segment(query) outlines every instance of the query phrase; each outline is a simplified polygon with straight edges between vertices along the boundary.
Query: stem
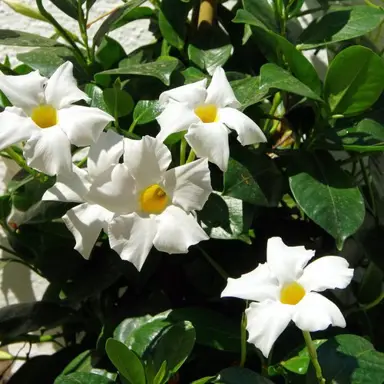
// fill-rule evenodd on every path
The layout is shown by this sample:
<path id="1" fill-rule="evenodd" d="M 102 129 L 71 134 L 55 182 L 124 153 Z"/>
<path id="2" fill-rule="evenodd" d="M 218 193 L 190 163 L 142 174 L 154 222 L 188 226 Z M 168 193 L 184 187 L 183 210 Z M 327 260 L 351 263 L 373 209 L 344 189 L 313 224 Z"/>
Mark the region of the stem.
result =
<path id="1" fill-rule="evenodd" d="M 310 333 L 307 331 L 302 331 L 304 338 L 311 360 L 315 370 L 317 379 L 319 384 L 324 384 L 326 383 L 324 378 L 323 378 L 321 366 L 320 366 L 317 355 L 317 352 L 312 340 Z"/>
<path id="2" fill-rule="evenodd" d="M 187 143 L 185 138 L 184 137 L 181 139 L 180 148 L 180 165 L 181 165 L 185 164 L 186 160 L 186 155 Z"/>
<path id="3" fill-rule="evenodd" d="M 19 257 L 16 252 L 2 245 L 0 245 L 0 249 L 8 253 L 17 257 Z M 9 259 L 3 261 L 11 261 L 15 259 L 11 258 Z M 2 262 L 3 260 L 0 259 Z"/>
<path id="4" fill-rule="evenodd" d="M 84 16 L 84 13 L 82 9 L 82 5 L 81 1 L 78 1 L 78 23 L 80 31 L 81 36 L 87 53 L 88 63 L 89 64 L 93 61 L 91 49 L 90 49 L 88 41 L 87 27 L 86 26 L 87 21 Z"/>
<path id="5" fill-rule="evenodd" d="M 128 130 L 128 133 L 132 133 L 134 130 L 137 124 L 138 120 L 139 119 L 135 119 L 131 124 Z"/>
<path id="6" fill-rule="evenodd" d="M 99 16 L 95 19 L 87 24 L 86 27 L 88 29 L 95 23 L 104 18 L 108 16 L 114 12 L 121 7 L 116 7 L 111 10 Z"/>
<path id="7" fill-rule="evenodd" d="M 325 8 L 320 6 L 321 7 L 318 7 L 306 10 L 291 16 L 292 17 L 299 17 L 314 13 L 320 11 L 325 11 Z"/>
<path id="8" fill-rule="evenodd" d="M 239 366 L 244 367 L 246 360 L 247 354 L 247 350 L 246 331 L 247 320 L 245 312 L 245 310 L 242 315 L 241 324 L 241 354 Z M 246 301 L 246 308 L 244 309 L 247 309 L 248 305 L 248 301 Z"/>
<path id="9" fill-rule="evenodd" d="M 201 0 L 199 12 L 198 24 L 198 28 L 203 25 L 207 25 L 212 26 L 214 17 L 216 10 L 216 0 Z"/>
<path id="10" fill-rule="evenodd" d="M 281 102 L 281 94 L 282 93 L 278 92 L 274 95 L 271 108 L 269 112 L 269 115 L 274 116 Z M 269 125 L 269 124 L 272 119 L 268 118 L 265 122 L 263 131 L 266 132 L 267 132 Z M 274 132 L 269 132 L 272 133 Z"/>
<path id="11" fill-rule="evenodd" d="M 367 304 L 361 307 L 360 309 L 366 311 L 378 305 L 384 298 L 384 292 L 382 292 L 380 296 L 370 303 Z"/>
<path id="12" fill-rule="evenodd" d="M 229 276 L 228 275 L 224 269 L 214 260 L 210 257 L 208 253 L 205 251 L 199 246 L 196 246 L 205 258 L 218 273 L 224 280 L 227 280 Z"/>
<path id="13" fill-rule="evenodd" d="M 9 156 L 12 159 L 22 168 L 26 171 L 33 176 L 36 176 L 36 172 L 26 164 L 25 160 L 10 147 L 9 147 L 4 150 Z"/>
<path id="14" fill-rule="evenodd" d="M 376 205 L 374 197 L 374 193 L 372 187 L 371 181 L 369 176 L 366 170 L 364 163 L 364 162 L 360 157 L 359 162 L 365 183 L 367 186 L 369 194 L 371 206 L 372 211 L 375 217 L 376 222 L 377 220 L 376 209 Z"/>
<path id="15" fill-rule="evenodd" d="M 196 155 L 192 148 L 191 147 L 186 163 L 189 163 L 195 160 L 196 156 Z"/>
<path id="16" fill-rule="evenodd" d="M 88 158 L 87 156 L 85 157 L 79 161 L 76 165 L 76 166 L 80 168 L 87 162 Z"/>

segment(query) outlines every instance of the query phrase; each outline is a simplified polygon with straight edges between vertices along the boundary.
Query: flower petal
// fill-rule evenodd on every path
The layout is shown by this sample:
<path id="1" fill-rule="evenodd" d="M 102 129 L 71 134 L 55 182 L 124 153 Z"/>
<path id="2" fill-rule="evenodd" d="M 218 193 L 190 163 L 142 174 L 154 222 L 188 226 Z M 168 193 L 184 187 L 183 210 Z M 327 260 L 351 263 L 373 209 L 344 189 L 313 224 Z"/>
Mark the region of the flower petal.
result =
<path id="1" fill-rule="evenodd" d="M 233 108 L 222 108 L 218 110 L 219 117 L 219 121 L 225 124 L 227 127 L 236 131 L 238 135 L 238 141 L 243 145 L 249 145 L 257 143 L 266 142 L 267 140 L 264 134 L 260 128 L 256 123 L 243 113 Z"/>
<path id="2" fill-rule="evenodd" d="M 207 94 L 206 86 L 207 82 L 207 79 L 204 79 L 200 81 L 178 87 L 164 92 L 160 95 L 159 100 L 160 104 L 165 106 L 168 102 L 172 101 L 176 101 L 181 103 L 185 103 L 191 108 L 203 103 L 206 98 Z"/>
<path id="3" fill-rule="evenodd" d="M 215 164 L 224 172 L 226 171 L 228 164 L 229 154 L 228 131 L 224 125 L 220 123 L 210 123 L 208 124 L 201 123 L 197 124 L 193 124 L 185 136 L 188 143 L 192 148 L 198 157 L 208 158 L 209 161 Z"/>
<path id="4" fill-rule="evenodd" d="M 295 281 L 302 275 L 303 269 L 311 258 L 313 257 L 315 252 L 312 250 L 307 250 L 302 246 L 298 246 L 290 247 L 284 244 L 281 238 L 277 237 L 273 237 L 268 240 L 267 249 L 267 263 L 272 272 L 278 279 L 281 284 L 283 284 Z"/>
<path id="5" fill-rule="evenodd" d="M 153 218 L 142 218 L 135 213 L 117 217 L 108 225 L 108 231 L 110 246 L 119 254 L 122 259 L 130 262 L 140 271 L 152 247 L 154 238 L 156 233 L 156 224 Z"/>
<path id="6" fill-rule="evenodd" d="M 69 107 L 58 110 L 58 117 L 59 125 L 67 135 L 71 143 L 80 147 L 89 145 L 96 142 L 103 130 L 109 122 L 113 121 L 113 117 L 101 110 L 97 108 L 86 107 L 74 105 Z"/>
<path id="7" fill-rule="evenodd" d="M 313 332 L 326 329 L 330 325 L 344 328 L 346 324 L 345 320 L 340 310 L 333 302 L 321 295 L 315 292 L 311 292 L 306 294 L 302 300 L 294 307 L 295 309 L 292 319 L 300 330 Z"/>
<path id="8" fill-rule="evenodd" d="M 40 131 L 32 121 L 32 120 L 27 117 L 23 114 L 21 109 L 14 107 L 7 107 L 0 115 L 0 149 L 3 149 L 11 145 L 28 139 L 34 134 Z"/>
<path id="9" fill-rule="evenodd" d="M 208 199 L 209 196 L 212 191 L 209 168 L 207 159 L 199 159 L 199 160 L 177 167 L 167 171 L 164 178 L 164 185 L 168 194 L 171 194 L 173 203 L 181 207 L 186 211 L 197 210 L 201 210 Z"/>
<path id="10" fill-rule="evenodd" d="M 249 307 L 245 312 L 247 317 L 248 342 L 254 344 L 262 353 L 267 358 L 273 345 L 278 338 L 288 325 L 292 318 L 293 306 L 283 304 L 278 301 L 267 300 L 260 303 L 251 303 Z"/>
<path id="11" fill-rule="evenodd" d="M 77 101 L 82 100 L 89 102 L 90 98 L 82 91 L 77 86 L 77 82 L 73 75 L 73 64 L 68 61 L 57 68 L 48 81 L 45 90 L 46 103 L 49 104 L 58 109 L 64 108 Z"/>
<path id="12" fill-rule="evenodd" d="M 14 106 L 23 109 L 28 115 L 33 108 L 44 102 L 44 89 L 43 87 L 47 79 L 41 76 L 38 71 L 35 71 L 25 75 L 11 76 L 0 75 L 0 89 L 7 97 Z"/>
<path id="13" fill-rule="evenodd" d="M 165 209 L 166 210 L 156 217 L 157 231 L 153 244 L 160 251 L 171 254 L 180 253 L 187 253 L 189 246 L 199 243 L 201 241 L 210 239 L 204 231 L 199 225 L 194 217 L 190 214 L 188 214 L 180 208 L 171 205 Z"/>
<path id="14" fill-rule="evenodd" d="M 349 264 L 344 258 L 336 256 L 324 256 L 310 263 L 304 270 L 303 274 L 297 282 L 302 285 L 307 292 L 312 291 L 320 292 L 329 289 L 333 289 L 337 288 L 342 289 L 347 287 L 351 281 L 353 276 L 353 269 L 349 268 Z"/>
<path id="15" fill-rule="evenodd" d="M 186 104 L 171 101 L 165 108 L 161 114 L 157 118 L 158 123 L 160 126 L 160 131 L 157 136 L 160 141 L 164 141 L 167 137 L 173 133 L 180 132 L 186 130 L 188 130 L 191 125 L 200 121 L 200 120 L 194 112 L 193 109 L 189 108 Z"/>
<path id="16" fill-rule="evenodd" d="M 93 248 L 102 229 L 106 227 L 106 223 L 112 219 L 112 213 L 97 205 L 85 203 L 71 209 L 64 215 L 63 220 L 69 230 L 73 235 L 76 241 L 74 249 L 78 251 L 84 258 L 88 259 Z"/>
<path id="17" fill-rule="evenodd" d="M 258 301 L 263 301 L 268 299 L 277 300 L 279 293 L 279 287 L 277 279 L 271 273 L 267 263 L 258 264 L 257 268 L 250 272 L 242 275 L 238 278 L 228 278 L 227 285 L 221 294 L 221 297 L 235 297 L 247 300 Z"/>
<path id="18" fill-rule="evenodd" d="M 84 197 L 87 193 L 90 186 L 90 182 L 88 173 L 86 170 L 73 166 L 73 173 L 61 173 L 57 176 L 57 180 L 55 184 L 44 193 L 42 200 L 49 201 L 77 202 L 81 203 L 84 202 Z"/>
<path id="19" fill-rule="evenodd" d="M 213 104 L 221 108 L 225 107 L 240 108 L 241 104 L 236 98 L 230 85 L 228 81 L 224 71 L 221 67 L 217 67 L 214 72 L 211 82 L 207 90 L 207 97 L 205 103 L 208 104 Z"/>
<path id="20" fill-rule="evenodd" d="M 88 155 L 87 166 L 89 174 L 94 178 L 103 173 L 106 169 L 115 164 L 119 163 L 119 160 L 123 153 L 123 137 L 109 129 L 106 133 L 102 132 L 99 138 L 96 143 L 91 146 Z"/>
<path id="21" fill-rule="evenodd" d="M 159 140 L 149 136 L 145 136 L 140 140 L 124 139 L 124 162 L 140 187 L 137 188 L 144 188 L 152 184 L 159 182 L 171 162 L 171 153 L 165 145 Z"/>
<path id="22" fill-rule="evenodd" d="M 98 204 L 111 211 L 122 214 L 129 213 L 137 209 L 138 202 L 134 196 L 135 186 L 135 180 L 134 180 L 125 164 L 119 164 L 110 167 L 94 181 L 88 193 L 85 197 L 88 201 Z"/>
<path id="23" fill-rule="evenodd" d="M 45 129 L 41 129 L 38 133 L 33 135 L 26 143 L 24 150 L 24 156 L 26 159 L 29 166 L 49 175 L 53 175 L 66 172 L 71 172 L 72 168 L 72 161 L 70 147 L 70 143 L 65 133 L 57 126 Z"/>

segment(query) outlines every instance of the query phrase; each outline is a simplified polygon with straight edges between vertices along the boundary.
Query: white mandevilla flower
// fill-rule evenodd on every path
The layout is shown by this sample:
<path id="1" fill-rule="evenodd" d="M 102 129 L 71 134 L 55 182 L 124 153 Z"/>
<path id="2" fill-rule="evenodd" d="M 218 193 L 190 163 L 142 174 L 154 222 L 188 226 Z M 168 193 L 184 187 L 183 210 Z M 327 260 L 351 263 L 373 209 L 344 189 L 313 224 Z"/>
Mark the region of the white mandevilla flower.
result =
<path id="1" fill-rule="evenodd" d="M 71 171 L 71 144 L 81 147 L 87 146 L 96 141 L 104 128 L 113 118 L 108 114 L 97 108 L 85 107 L 71 104 L 77 101 L 82 100 L 90 101 L 88 96 L 78 88 L 73 73 L 73 64 L 67 61 L 57 69 L 49 79 L 43 77 L 36 71 L 21 76 L 10 76 L 0 75 L 0 90 L 6 95 L 14 107 L 7 107 L 0 115 L 0 150 L 25 140 L 24 155 L 29 166 L 50 175 Z"/>
<path id="2" fill-rule="evenodd" d="M 229 146 L 228 137 L 229 129 L 235 130 L 238 135 L 238 140 L 243 146 L 262 142 L 266 142 L 266 137 L 257 124 L 247 116 L 238 110 L 241 105 L 237 100 L 222 68 L 218 67 L 214 72 L 210 86 L 206 87 L 207 81 L 206 79 L 161 93 L 159 100 L 161 105 L 165 107 L 164 111 L 156 118 L 160 126 L 160 131 L 157 137 L 163 142 L 170 134 L 187 130 L 185 138 L 198 157 L 206 157 L 210 162 L 214 163 L 223 171 L 227 170 L 229 155 Z"/>
<path id="3" fill-rule="evenodd" d="M 267 247 L 267 262 L 259 265 L 256 269 L 236 279 L 229 278 L 227 285 L 222 293 L 221 297 L 235 297 L 255 301 L 259 303 L 251 303 L 246 312 L 247 321 L 248 341 L 260 349 L 264 356 L 268 356 L 275 341 L 292 320 L 300 330 L 312 332 L 326 329 L 330 325 L 342 327 L 346 326 L 345 320 L 337 305 L 318 293 L 327 289 L 344 288 L 348 286 L 353 276 L 353 269 L 348 268 L 348 263 L 344 258 L 335 256 L 324 256 L 307 265 L 309 261 L 314 255 L 314 251 L 306 250 L 303 246 L 287 247 L 279 237 L 269 239 Z"/>
<path id="4" fill-rule="evenodd" d="M 190 211 L 201 210 L 212 191 L 207 159 L 201 159 L 172 169 L 166 170 L 171 162 L 171 154 L 167 147 L 157 139 L 147 136 L 140 140 L 125 139 L 111 131 L 102 134 L 99 140 L 90 149 L 88 157 L 87 170 L 74 167 L 73 176 L 59 175 L 57 183 L 43 196 L 43 200 L 73 201 L 83 203 L 68 211 L 63 220 L 75 237 L 76 243 L 75 248 L 87 259 L 102 229 L 108 233 L 110 245 L 123 259 L 132 262 L 137 269 L 141 269 L 153 244 L 160 251 L 171 253 L 187 253 L 189 246 L 209 238 Z M 124 162 L 118 163 L 123 154 Z"/>

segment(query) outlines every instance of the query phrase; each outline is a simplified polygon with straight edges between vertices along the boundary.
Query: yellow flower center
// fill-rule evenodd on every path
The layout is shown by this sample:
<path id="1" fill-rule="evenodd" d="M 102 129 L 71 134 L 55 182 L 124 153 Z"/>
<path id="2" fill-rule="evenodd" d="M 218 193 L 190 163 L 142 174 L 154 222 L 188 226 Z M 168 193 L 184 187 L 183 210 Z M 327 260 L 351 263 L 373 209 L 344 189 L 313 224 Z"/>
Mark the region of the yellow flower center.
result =
<path id="1" fill-rule="evenodd" d="M 159 214 L 164 211 L 168 203 L 168 197 L 165 191 L 157 184 L 153 184 L 141 192 L 140 199 L 140 206 L 142 211 L 149 214 Z"/>
<path id="2" fill-rule="evenodd" d="M 305 295 L 306 292 L 302 286 L 296 282 L 294 282 L 284 286 L 281 290 L 280 295 L 280 301 L 284 304 L 295 305 L 299 303 Z"/>
<path id="3" fill-rule="evenodd" d="M 39 105 L 39 106 L 35 108 L 32 110 L 31 119 L 41 128 L 48 128 L 53 126 L 57 124 L 58 120 L 57 116 L 57 112 L 55 108 L 50 105 Z"/>
<path id="4" fill-rule="evenodd" d="M 217 108 L 216 105 L 212 104 L 207 104 L 209 105 L 203 105 L 196 107 L 194 111 L 196 115 L 200 118 L 202 122 L 206 123 L 210 123 L 217 122 L 218 120 Z"/>

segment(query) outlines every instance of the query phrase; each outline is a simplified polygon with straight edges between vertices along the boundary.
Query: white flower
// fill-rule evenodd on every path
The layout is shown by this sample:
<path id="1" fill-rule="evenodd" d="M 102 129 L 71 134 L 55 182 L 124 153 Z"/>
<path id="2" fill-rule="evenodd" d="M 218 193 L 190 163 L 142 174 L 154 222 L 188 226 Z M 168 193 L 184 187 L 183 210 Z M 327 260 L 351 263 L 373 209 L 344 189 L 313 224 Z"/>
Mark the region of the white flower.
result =
<path id="1" fill-rule="evenodd" d="M 7 107 L 0 115 L 0 150 L 18 142 L 27 140 L 24 150 L 24 155 L 29 166 L 49 175 L 53 175 L 71 170 L 71 144 L 81 147 L 89 145 L 97 140 L 104 127 L 114 118 L 99 109 L 74 105 L 71 104 L 80 100 L 89 100 L 88 96 L 78 88 L 72 73 L 73 69 L 72 63 L 66 62 L 57 69 L 49 79 L 44 78 L 36 71 L 26 75 L 14 76 L 0 75 L 0 88 L 12 103 L 14 107 Z"/>
<path id="2" fill-rule="evenodd" d="M 292 320 L 300 330 L 313 332 L 326 329 L 330 325 L 342 327 L 346 325 L 343 315 L 335 304 L 323 296 L 317 293 L 327 289 L 344 288 L 350 283 L 353 275 L 353 269 L 348 268 L 348 262 L 341 257 L 333 256 L 324 256 L 305 266 L 314 255 L 314 251 L 306 250 L 303 246 L 287 247 L 279 237 L 269 239 L 267 247 L 267 262 L 259 265 L 256 269 L 236 279 L 229 278 L 227 285 L 222 293 L 221 297 L 235 297 L 259 302 L 251 304 L 246 311 L 247 321 L 247 328 L 249 335 L 248 341 L 260 349 L 264 356 L 268 356 L 275 341 Z"/>
<path id="3" fill-rule="evenodd" d="M 237 100 L 222 68 L 216 67 L 210 85 L 206 89 L 207 79 L 176 88 L 162 93 L 159 99 L 161 105 L 165 107 L 164 111 L 156 118 L 160 126 L 160 131 L 157 137 L 163 141 L 172 133 L 188 130 L 185 138 L 198 157 L 206 157 L 211 162 L 216 164 L 222 171 L 226 171 L 229 157 L 229 146 L 228 137 L 229 129 L 235 130 L 238 135 L 238 140 L 243 146 L 262 142 L 266 142 L 266 137 L 257 124 L 243 113 L 237 110 L 241 105 Z"/>
<path id="4" fill-rule="evenodd" d="M 202 159 L 168 170 L 171 160 L 171 154 L 167 147 L 157 139 L 147 136 L 140 140 L 124 139 L 111 131 L 102 134 L 97 143 L 91 146 L 88 158 L 87 170 L 74 168 L 74 176 L 59 175 L 57 183 L 43 196 L 43 200 L 75 201 L 83 203 L 68 211 L 63 220 L 76 239 L 76 249 L 87 259 L 102 229 L 108 233 L 110 245 L 123 259 L 132 262 L 139 271 L 142 267 L 153 244 L 160 251 L 171 253 L 187 253 L 189 246 L 209 238 L 190 211 L 202 209 L 211 191 L 210 176 L 207 159 Z M 119 163 L 120 155 L 124 155 L 124 163 Z"/>

